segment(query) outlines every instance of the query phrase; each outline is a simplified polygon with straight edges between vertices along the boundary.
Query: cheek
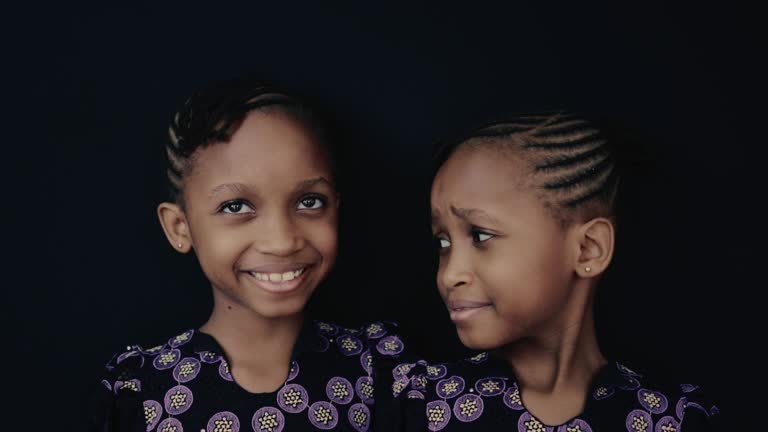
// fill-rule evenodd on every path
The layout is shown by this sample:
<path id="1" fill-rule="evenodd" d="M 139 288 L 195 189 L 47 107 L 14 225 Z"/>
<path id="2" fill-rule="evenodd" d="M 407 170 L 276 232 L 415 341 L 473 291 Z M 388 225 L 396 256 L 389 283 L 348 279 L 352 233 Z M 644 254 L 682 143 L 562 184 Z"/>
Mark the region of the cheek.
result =
<path id="1" fill-rule="evenodd" d="M 331 264 L 335 261 L 338 245 L 338 236 L 337 221 L 334 217 L 322 220 L 317 220 L 305 221 L 302 228 L 307 242 L 323 256 L 324 263 Z"/>
<path id="2" fill-rule="evenodd" d="M 208 230 L 206 234 L 195 239 L 195 243 L 196 247 L 195 251 L 201 266 L 206 273 L 212 272 L 219 273 L 229 273 L 233 265 L 237 258 L 247 246 L 244 236 L 218 230 Z"/>
<path id="3" fill-rule="evenodd" d="M 509 249 L 497 259 L 486 261 L 483 265 L 483 285 L 487 287 L 487 293 L 496 306 L 497 311 L 504 317 L 524 322 L 535 321 L 536 317 L 546 313 L 551 309 L 559 305 L 567 290 L 567 284 L 563 277 L 564 261 L 560 255 L 541 250 L 529 248 L 519 248 L 515 253 Z"/>

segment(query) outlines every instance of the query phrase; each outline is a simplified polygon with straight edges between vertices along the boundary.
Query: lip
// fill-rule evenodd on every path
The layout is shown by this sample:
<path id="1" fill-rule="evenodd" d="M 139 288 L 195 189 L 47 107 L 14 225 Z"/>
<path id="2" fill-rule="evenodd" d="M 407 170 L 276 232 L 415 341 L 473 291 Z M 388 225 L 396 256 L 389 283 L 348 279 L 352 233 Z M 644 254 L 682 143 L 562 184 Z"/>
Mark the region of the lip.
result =
<path id="1" fill-rule="evenodd" d="M 256 286 L 270 293 L 283 295 L 291 293 L 298 290 L 306 279 L 313 266 L 308 264 L 292 264 L 288 265 L 274 265 L 262 266 L 252 269 L 243 272 L 246 278 Z M 303 268 L 305 269 L 299 276 L 291 280 L 276 282 L 265 280 L 261 280 L 257 279 L 253 272 L 266 273 L 281 273 L 299 270 Z"/>
<path id="2" fill-rule="evenodd" d="M 467 300 L 452 300 L 447 302 L 447 306 L 450 314 L 450 319 L 454 322 L 459 322 L 467 320 L 474 315 L 492 306 L 492 303 L 488 302 L 482 302 Z"/>
<path id="3" fill-rule="evenodd" d="M 312 263 L 286 263 L 280 264 L 278 263 L 261 265 L 261 266 L 244 269 L 243 271 L 248 272 L 271 273 L 282 273 L 287 272 L 294 271 L 312 266 Z"/>

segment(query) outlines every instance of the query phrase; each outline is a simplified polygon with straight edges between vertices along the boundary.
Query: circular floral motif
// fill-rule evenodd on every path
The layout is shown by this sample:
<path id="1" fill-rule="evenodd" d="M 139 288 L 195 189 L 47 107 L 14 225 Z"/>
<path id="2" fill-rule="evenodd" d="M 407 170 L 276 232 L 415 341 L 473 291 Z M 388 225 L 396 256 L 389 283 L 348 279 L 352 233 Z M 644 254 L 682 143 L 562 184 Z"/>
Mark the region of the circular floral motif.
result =
<path id="1" fill-rule="evenodd" d="M 280 432 L 283 430 L 285 423 L 284 415 L 279 409 L 272 407 L 263 407 L 256 411 L 252 418 L 252 426 L 254 431 L 259 432 Z"/>
<path id="2" fill-rule="evenodd" d="M 479 418 L 483 411 L 484 407 L 483 401 L 480 396 L 473 394 L 467 394 L 460 397 L 454 402 L 453 413 L 456 418 L 463 422 L 470 422 Z"/>
<path id="3" fill-rule="evenodd" d="M 503 403 L 509 408 L 513 410 L 519 411 L 525 409 L 522 403 L 520 392 L 518 387 L 516 383 L 512 383 L 507 389 L 504 394 L 503 399 Z"/>
<path id="4" fill-rule="evenodd" d="M 654 414 L 660 414 L 665 412 L 668 406 L 668 402 L 666 397 L 662 393 L 646 389 L 639 389 L 637 396 L 640 403 L 644 408 Z"/>
<path id="5" fill-rule="evenodd" d="M 436 392 L 439 397 L 445 399 L 449 399 L 457 396 L 462 393 L 465 387 L 465 383 L 464 379 L 458 376 L 452 376 L 449 378 L 438 381 L 436 388 Z"/>
<path id="6" fill-rule="evenodd" d="M 361 403 L 358 403 L 351 406 L 348 413 L 348 421 L 356 431 L 361 432 L 365 432 L 369 430 L 370 426 L 370 420 L 371 414 L 369 409 L 366 405 Z"/>
<path id="7" fill-rule="evenodd" d="M 278 392 L 277 397 L 278 405 L 287 412 L 294 414 L 303 411 L 309 404 L 308 394 L 305 388 L 298 384 L 289 384 L 285 386 Z"/>
<path id="8" fill-rule="evenodd" d="M 147 431 L 154 429 L 160 421 L 163 414 L 163 410 L 162 406 L 159 402 L 152 400 L 148 400 L 143 402 L 144 417 Z"/>
<path id="9" fill-rule="evenodd" d="M 336 376 L 330 379 L 326 386 L 326 394 L 331 401 L 341 404 L 347 404 L 352 401 L 354 394 L 354 390 L 351 383 L 345 378 Z"/>
<path id="10" fill-rule="evenodd" d="M 374 403 L 374 394 L 373 379 L 370 377 L 364 376 L 366 377 L 360 377 L 357 381 L 355 387 L 356 392 L 358 396 L 364 403 L 369 405 Z"/>
<path id="11" fill-rule="evenodd" d="M 186 357 L 177 364 L 173 371 L 173 377 L 180 383 L 185 383 L 194 379 L 199 373 L 201 367 L 201 363 L 198 359 L 191 357 Z"/>
<path id="12" fill-rule="evenodd" d="M 649 432 L 653 431 L 653 422 L 650 413 L 644 410 L 637 409 L 629 413 L 626 420 L 626 427 L 628 432 Z"/>
<path id="13" fill-rule="evenodd" d="M 474 387 L 477 392 L 483 396 L 496 396 L 504 392 L 506 388 L 506 383 L 504 379 L 500 378 L 485 378 L 477 381 Z"/>
<path id="14" fill-rule="evenodd" d="M 168 414 L 175 416 L 187 411 L 192 405 L 193 401 L 193 395 L 190 389 L 183 385 L 177 385 L 166 392 L 164 401 L 165 405 L 165 409 Z"/>
<path id="15" fill-rule="evenodd" d="M 397 336 L 391 335 L 382 338 L 376 345 L 377 351 L 384 355 L 392 356 L 400 354 L 404 349 L 404 345 L 401 340 Z"/>
<path id="16" fill-rule="evenodd" d="M 164 349 L 154 358 L 153 363 L 154 367 L 159 370 L 163 370 L 168 369 L 173 367 L 177 364 L 180 359 L 181 354 L 178 349 Z"/>
<path id="17" fill-rule="evenodd" d="M 323 401 L 318 401 L 311 405 L 308 410 L 308 416 L 311 423 L 317 428 L 325 430 L 333 429 L 338 424 L 338 412 L 334 406 L 331 403 Z"/>
<path id="18" fill-rule="evenodd" d="M 239 432 L 240 428 L 240 423 L 238 418 L 234 413 L 226 411 L 218 413 L 211 417 L 207 424 L 206 432 Z"/>
<path id="19" fill-rule="evenodd" d="M 438 400 L 430 402 L 426 405 L 426 412 L 428 425 L 428 429 L 433 432 L 441 430 L 447 426 L 451 418 L 451 407 L 444 401 Z"/>

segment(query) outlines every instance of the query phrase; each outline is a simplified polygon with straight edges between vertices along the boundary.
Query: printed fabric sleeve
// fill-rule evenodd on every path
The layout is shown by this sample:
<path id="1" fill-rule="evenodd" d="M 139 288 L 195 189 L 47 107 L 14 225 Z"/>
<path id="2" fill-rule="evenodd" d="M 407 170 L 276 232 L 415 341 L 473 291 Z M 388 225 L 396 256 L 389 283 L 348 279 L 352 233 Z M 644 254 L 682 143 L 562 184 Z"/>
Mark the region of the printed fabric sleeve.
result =
<path id="1" fill-rule="evenodd" d="M 124 432 L 147 431 L 147 424 L 144 420 L 145 415 L 141 400 L 141 390 L 142 384 L 139 372 L 142 360 L 141 356 L 133 356 L 130 350 L 122 354 L 116 355 L 106 365 L 101 375 L 101 380 L 92 390 L 88 401 L 86 419 L 88 432 Z"/>
<path id="2" fill-rule="evenodd" d="M 721 417 L 719 409 L 707 393 L 703 391 L 699 386 L 687 385 L 682 385 L 685 401 L 683 411 L 683 415 L 680 427 L 680 432 L 717 432 L 721 431 Z"/>

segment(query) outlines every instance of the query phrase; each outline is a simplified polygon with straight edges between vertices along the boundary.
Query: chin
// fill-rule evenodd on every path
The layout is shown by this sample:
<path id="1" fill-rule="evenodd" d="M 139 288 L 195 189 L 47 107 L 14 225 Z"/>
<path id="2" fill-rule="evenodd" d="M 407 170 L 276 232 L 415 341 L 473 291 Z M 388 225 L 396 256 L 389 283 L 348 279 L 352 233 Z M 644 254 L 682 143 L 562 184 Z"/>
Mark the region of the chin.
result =
<path id="1" fill-rule="evenodd" d="M 504 346 L 517 339 L 516 335 L 499 335 L 496 329 L 485 327 L 483 328 L 476 326 L 474 327 L 457 327 L 457 333 L 460 340 L 464 346 L 472 350 L 487 351 L 495 350 Z"/>
<path id="2" fill-rule="evenodd" d="M 457 333 L 460 340 L 465 347 L 474 350 L 491 350 L 497 347 L 487 336 L 483 336 L 481 331 L 469 328 L 457 328 Z"/>
<path id="3" fill-rule="evenodd" d="M 304 298 L 300 299 L 291 299 L 291 301 L 268 304 L 263 303 L 248 305 L 248 308 L 255 313 L 265 318 L 272 319 L 280 318 L 298 315 L 304 310 L 307 299 Z"/>

